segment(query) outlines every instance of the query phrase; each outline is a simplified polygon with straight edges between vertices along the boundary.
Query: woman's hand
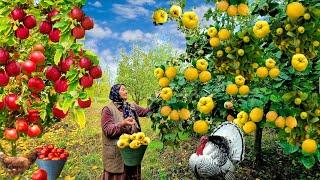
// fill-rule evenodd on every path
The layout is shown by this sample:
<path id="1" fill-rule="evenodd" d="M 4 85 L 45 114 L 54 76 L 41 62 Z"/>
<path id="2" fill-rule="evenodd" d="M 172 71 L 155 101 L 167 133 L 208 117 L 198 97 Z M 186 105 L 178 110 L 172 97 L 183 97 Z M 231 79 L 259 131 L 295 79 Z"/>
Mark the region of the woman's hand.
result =
<path id="1" fill-rule="evenodd" d="M 28 158 L 24 157 L 9 157 L 3 154 L 0 155 L 2 160 L 3 165 L 7 170 L 10 174 L 15 175 L 17 175 L 24 172 L 28 169 L 29 169 L 30 165 L 32 164 Z"/>
<path id="2" fill-rule="evenodd" d="M 127 117 L 127 118 L 121 121 L 120 124 L 121 127 L 128 126 L 134 126 L 136 122 L 135 121 L 132 117 Z"/>

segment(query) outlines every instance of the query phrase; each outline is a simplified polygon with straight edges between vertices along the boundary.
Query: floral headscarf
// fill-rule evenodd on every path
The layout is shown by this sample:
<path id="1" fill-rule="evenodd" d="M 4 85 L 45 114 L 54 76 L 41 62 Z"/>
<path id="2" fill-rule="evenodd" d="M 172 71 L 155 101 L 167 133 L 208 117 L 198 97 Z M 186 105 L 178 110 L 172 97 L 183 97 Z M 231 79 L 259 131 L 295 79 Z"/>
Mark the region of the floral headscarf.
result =
<path id="1" fill-rule="evenodd" d="M 109 98 L 109 99 L 113 101 L 117 108 L 123 112 L 123 116 L 124 118 L 131 117 L 135 119 L 140 129 L 140 127 L 137 114 L 134 109 L 132 109 L 131 105 L 123 99 L 121 97 L 119 93 L 121 86 L 125 86 L 122 84 L 117 84 L 113 85 L 110 91 Z"/>

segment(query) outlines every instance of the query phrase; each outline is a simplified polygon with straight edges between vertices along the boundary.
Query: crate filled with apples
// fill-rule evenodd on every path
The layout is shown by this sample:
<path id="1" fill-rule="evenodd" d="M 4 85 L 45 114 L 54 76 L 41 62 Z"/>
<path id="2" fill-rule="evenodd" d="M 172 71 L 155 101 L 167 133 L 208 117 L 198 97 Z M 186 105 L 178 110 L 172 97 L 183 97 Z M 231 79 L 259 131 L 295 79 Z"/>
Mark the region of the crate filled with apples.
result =
<path id="1" fill-rule="evenodd" d="M 58 148 L 51 144 L 39 147 L 36 148 L 37 154 L 37 158 L 36 162 L 38 166 L 46 171 L 48 175 L 48 180 L 53 180 L 57 178 L 60 174 L 68 158 L 69 154 L 67 150 L 63 148 Z"/>

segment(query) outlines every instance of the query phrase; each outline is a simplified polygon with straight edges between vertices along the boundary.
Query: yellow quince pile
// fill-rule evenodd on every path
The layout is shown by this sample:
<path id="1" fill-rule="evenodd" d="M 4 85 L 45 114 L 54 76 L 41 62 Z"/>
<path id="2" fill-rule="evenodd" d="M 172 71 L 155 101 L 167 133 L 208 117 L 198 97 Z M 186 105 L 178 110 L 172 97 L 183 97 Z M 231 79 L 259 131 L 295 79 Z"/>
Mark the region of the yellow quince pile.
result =
<path id="1" fill-rule="evenodd" d="M 127 134 L 122 134 L 117 142 L 117 144 L 118 148 L 122 149 L 128 147 L 132 149 L 137 149 L 141 146 L 143 145 L 147 146 L 150 142 L 151 141 L 149 137 L 146 137 L 144 133 L 143 132 L 139 132 L 131 135 Z"/>

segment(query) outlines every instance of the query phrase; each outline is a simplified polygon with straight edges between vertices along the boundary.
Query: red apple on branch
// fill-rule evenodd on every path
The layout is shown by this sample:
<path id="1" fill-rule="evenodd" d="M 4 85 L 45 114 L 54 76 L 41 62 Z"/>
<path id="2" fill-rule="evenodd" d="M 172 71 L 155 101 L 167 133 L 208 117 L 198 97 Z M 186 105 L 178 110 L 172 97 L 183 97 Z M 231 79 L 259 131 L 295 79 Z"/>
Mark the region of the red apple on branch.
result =
<path id="1" fill-rule="evenodd" d="M 8 140 L 17 140 L 18 138 L 18 134 L 16 129 L 14 128 L 8 128 L 4 130 L 4 137 Z"/>

